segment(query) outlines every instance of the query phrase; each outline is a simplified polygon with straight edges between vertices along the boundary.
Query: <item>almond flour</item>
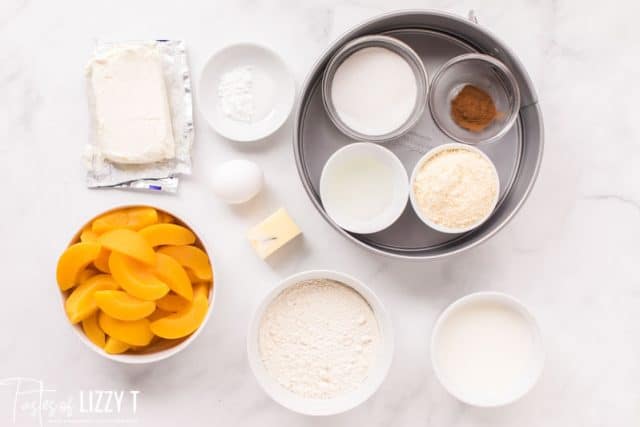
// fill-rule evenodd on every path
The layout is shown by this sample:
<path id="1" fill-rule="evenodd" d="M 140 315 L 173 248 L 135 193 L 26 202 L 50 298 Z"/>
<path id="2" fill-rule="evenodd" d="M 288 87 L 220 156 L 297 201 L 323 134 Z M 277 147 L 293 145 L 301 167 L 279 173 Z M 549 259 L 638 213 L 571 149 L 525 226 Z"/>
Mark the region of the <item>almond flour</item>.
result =
<path id="1" fill-rule="evenodd" d="M 416 203 L 422 214 L 437 225 L 451 229 L 465 229 L 477 224 L 489 215 L 494 206 L 498 190 L 498 184 L 495 169 L 491 163 L 480 154 L 466 148 L 453 148 L 442 151 L 427 159 L 418 170 L 413 183 L 413 190 Z"/>
<path id="2" fill-rule="evenodd" d="M 329 399 L 358 388 L 366 378 L 375 361 L 380 338 L 377 321 L 371 308 L 361 295 L 349 287 L 329 279 L 305 280 L 286 289 L 271 302 L 261 320 L 259 331 L 259 348 L 261 359 L 267 372 L 281 385 L 295 394 L 308 398 Z"/>

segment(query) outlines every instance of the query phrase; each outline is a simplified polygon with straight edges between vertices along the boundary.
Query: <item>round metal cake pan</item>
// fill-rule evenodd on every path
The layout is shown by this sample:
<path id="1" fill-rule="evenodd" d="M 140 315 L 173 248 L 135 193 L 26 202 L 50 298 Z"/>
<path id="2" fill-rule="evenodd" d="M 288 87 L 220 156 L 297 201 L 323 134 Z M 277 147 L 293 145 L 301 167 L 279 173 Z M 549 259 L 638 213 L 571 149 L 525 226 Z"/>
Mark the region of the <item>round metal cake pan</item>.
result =
<path id="1" fill-rule="evenodd" d="M 518 211 L 528 196 L 536 180 L 543 153 L 543 121 L 535 90 L 524 67 L 506 45 L 481 26 L 458 16 L 435 11 L 413 10 L 386 14 L 363 23 L 342 36 L 325 52 L 313 67 L 302 88 L 295 116 L 293 145 L 299 176 L 310 199 L 323 218 L 340 233 L 353 242 L 374 252 L 397 258 L 412 260 L 423 260 L 440 258 L 467 250 L 487 240 L 501 230 Z M 440 233 L 425 226 L 409 206 L 398 221 L 389 228 L 378 233 L 364 235 L 347 232 L 336 225 L 324 211 L 319 194 L 319 178 L 323 165 L 331 154 L 344 145 L 353 142 L 335 128 L 322 105 L 321 84 L 323 72 L 331 57 L 346 43 L 355 38 L 369 34 L 386 34 L 403 40 L 421 56 L 428 74 L 432 75 L 447 60 L 462 53 L 477 52 L 492 55 L 504 63 L 516 77 L 521 95 L 521 103 L 518 119 L 512 129 L 498 142 L 478 146 L 495 163 L 502 184 L 500 199 L 492 216 L 479 227 L 467 233 L 456 235 Z M 422 154 L 435 146 L 452 141 L 436 127 L 426 110 L 423 118 L 413 130 L 398 140 L 384 143 L 401 159 L 407 170 L 411 170 Z"/>

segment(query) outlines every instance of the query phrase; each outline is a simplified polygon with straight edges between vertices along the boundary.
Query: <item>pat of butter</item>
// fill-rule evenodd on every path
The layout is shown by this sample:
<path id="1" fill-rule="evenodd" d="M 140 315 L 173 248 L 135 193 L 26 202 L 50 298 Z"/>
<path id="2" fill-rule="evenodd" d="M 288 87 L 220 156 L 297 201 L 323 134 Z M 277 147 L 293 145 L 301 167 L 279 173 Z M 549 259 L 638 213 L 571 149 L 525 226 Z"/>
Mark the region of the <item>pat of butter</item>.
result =
<path id="1" fill-rule="evenodd" d="M 139 47 L 114 48 L 104 54 L 93 59 L 87 67 L 96 123 L 97 145 L 104 157 L 116 163 L 133 164 L 151 163 L 175 157 L 175 148 L 169 103 L 159 52 L 153 45 Z"/>
<path id="2" fill-rule="evenodd" d="M 280 208 L 276 212 L 254 227 L 248 233 L 248 238 L 254 249 L 263 260 L 272 254 L 301 233 L 300 229 L 288 214 L 284 208 Z"/>

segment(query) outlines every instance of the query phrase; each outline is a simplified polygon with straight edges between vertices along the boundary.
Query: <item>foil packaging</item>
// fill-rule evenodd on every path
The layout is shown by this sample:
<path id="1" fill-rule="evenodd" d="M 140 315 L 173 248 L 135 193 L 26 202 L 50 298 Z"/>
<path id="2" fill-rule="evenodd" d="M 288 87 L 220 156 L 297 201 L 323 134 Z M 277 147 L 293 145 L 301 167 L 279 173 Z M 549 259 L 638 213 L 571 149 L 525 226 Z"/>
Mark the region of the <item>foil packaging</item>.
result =
<path id="1" fill-rule="evenodd" d="M 174 40 L 157 40 L 153 41 L 98 42 L 93 57 L 99 57 L 114 48 L 121 48 L 153 45 L 160 54 L 170 110 L 175 144 L 175 158 L 148 164 L 118 164 L 103 157 L 97 144 L 95 102 L 91 87 L 87 77 L 87 90 L 90 114 L 89 142 L 86 148 L 84 158 L 87 168 L 87 187 L 92 188 L 101 188 L 105 187 L 175 193 L 178 189 L 179 175 L 191 173 L 191 151 L 194 135 L 192 90 L 185 45 L 184 41 Z"/>

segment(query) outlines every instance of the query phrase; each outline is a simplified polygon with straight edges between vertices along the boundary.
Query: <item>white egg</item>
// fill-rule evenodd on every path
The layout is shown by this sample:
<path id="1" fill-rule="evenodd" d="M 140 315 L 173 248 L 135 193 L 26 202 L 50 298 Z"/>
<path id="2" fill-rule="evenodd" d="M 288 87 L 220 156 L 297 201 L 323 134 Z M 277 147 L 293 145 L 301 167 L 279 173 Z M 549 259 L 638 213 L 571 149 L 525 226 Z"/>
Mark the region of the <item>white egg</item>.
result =
<path id="1" fill-rule="evenodd" d="M 225 162 L 214 171 L 212 178 L 212 184 L 213 190 L 217 197 L 229 204 L 238 204 L 246 202 L 251 199 L 259 193 L 263 184 L 263 173 L 260 167 L 256 163 L 246 160 L 238 159 Z"/>

